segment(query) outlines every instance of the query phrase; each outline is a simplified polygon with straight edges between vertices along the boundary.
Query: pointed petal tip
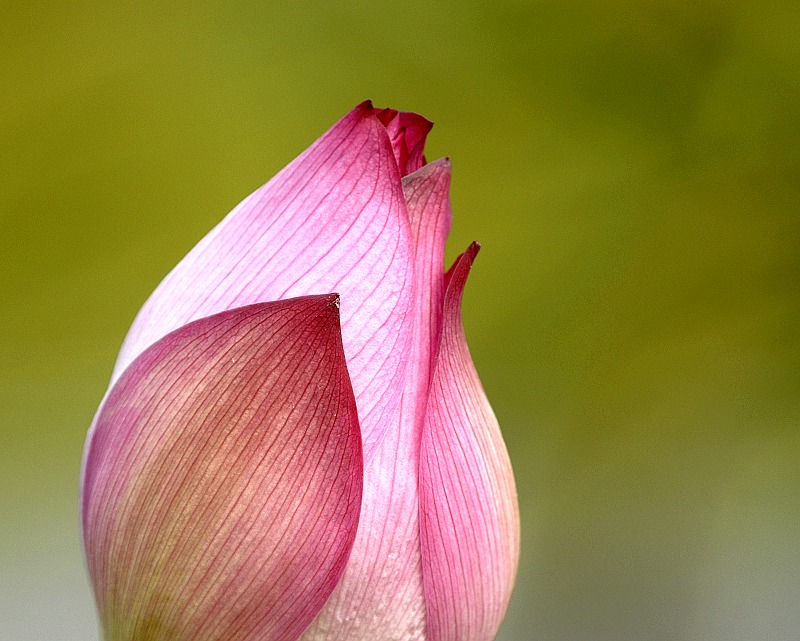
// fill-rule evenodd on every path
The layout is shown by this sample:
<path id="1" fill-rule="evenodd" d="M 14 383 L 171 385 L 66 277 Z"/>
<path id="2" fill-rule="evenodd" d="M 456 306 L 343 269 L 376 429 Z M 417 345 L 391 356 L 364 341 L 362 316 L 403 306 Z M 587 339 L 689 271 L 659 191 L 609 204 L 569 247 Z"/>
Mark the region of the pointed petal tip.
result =
<path id="1" fill-rule="evenodd" d="M 309 298 L 317 300 L 322 310 L 334 309 L 338 312 L 340 305 L 341 299 L 339 292 L 332 292 L 332 293 L 310 296 Z"/>
<path id="2" fill-rule="evenodd" d="M 475 259 L 480 251 L 481 247 L 480 243 L 474 240 L 456 260 L 450 272 L 466 270 L 467 274 L 474 263 Z M 464 267 L 460 267 L 463 263 Z"/>
<path id="3" fill-rule="evenodd" d="M 422 136 L 426 136 L 432 129 L 435 123 L 429 119 L 419 114 L 412 112 L 407 112 L 406 119 L 407 117 L 407 126 L 412 126 L 417 128 Z"/>
<path id="4" fill-rule="evenodd" d="M 335 322 L 338 327 L 340 323 L 340 316 L 341 298 L 339 293 L 331 293 L 325 297 L 325 312 L 331 320 Z"/>
<path id="5" fill-rule="evenodd" d="M 294 300 L 300 300 L 306 298 L 308 301 L 307 313 L 309 322 L 313 322 L 318 323 L 320 327 L 325 327 L 327 331 L 331 331 L 340 334 L 341 332 L 341 323 L 340 314 L 341 298 L 339 293 L 328 293 L 330 294 L 313 295 L 306 297 L 300 297 Z M 271 303 L 265 303 L 262 305 L 268 305 Z"/>
<path id="6" fill-rule="evenodd" d="M 477 241 L 473 241 L 467 248 L 455 261 L 445 276 L 446 298 L 453 296 L 460 301 L 466 284 L 467 279 L 481 246 Z M 460 310 L 460 305 L 456 307 Z"/>
<path id="7" fill-rule="evenodd" d="M 353 111 L 363 117 L 367 117 L 373 115 L 375 110 L 371 99 L 366 99 L 360 103 L 355 107 Z"/>
<path id="8" fill-rule="evenodd" d="M 433 178 L 450 178 L 452 167 L 450 158 L 446 156 L 425 164 L 412 173 L 410 173 L 403 178 L 404 182 L 414 177 L 423 177 L 428 179 Z"/>
<path id="9" fill-rule="evenodd" d="M 375 111 L 377 112 L 375 114 L 384 126 L 388 126 L 389 123 L 400 113 L 396 110 L 391 108 L 382 108 Z"/>

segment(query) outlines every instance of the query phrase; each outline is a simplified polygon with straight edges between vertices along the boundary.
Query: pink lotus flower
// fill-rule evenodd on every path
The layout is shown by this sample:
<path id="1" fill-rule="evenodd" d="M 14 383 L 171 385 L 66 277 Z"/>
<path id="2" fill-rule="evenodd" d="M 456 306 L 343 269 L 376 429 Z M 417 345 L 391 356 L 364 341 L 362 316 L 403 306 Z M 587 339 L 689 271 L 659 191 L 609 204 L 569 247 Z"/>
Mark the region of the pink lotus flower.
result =
<path id="1" fill-rule="evenodd" d="M 512 472 L 500 432 L 471 361 L 461 324 L 460 298 L 479 245 L 473 243 L 445 274 L 441 265 L 450 223 L 448 159 L 426 164 L 422 147 L 432 124 L 417 114 L 375 109 L 367 102 L 354 109 L 272 180 L 243 201 L 178 264 L 144 305 L 125 340 L 107 393 L 87 437 L 81 486 L 81 515 L 85 552 L 105 638 L 109 641 L 266 641 L 323 640 L 484 641 L 494 638 L 504 614 L 515 577 L 519 545 L 519 518 Z"/>

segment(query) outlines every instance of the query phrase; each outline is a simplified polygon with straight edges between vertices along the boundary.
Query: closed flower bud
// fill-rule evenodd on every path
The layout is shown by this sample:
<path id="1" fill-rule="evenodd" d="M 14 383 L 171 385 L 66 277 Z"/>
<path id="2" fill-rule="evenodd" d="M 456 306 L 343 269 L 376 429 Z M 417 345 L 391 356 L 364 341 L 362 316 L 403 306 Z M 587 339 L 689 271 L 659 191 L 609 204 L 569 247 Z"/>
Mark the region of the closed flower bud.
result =
<path id="1" fill-rule="evenodd" d="M 451 223 L 448 159 L 427 163 L 422 151 L 432 123 L 415 114 L 375 108 L 368 102 L 358 106 L 274 178 L 243 201 L 172 270 L 141 309 L 121 349 L 110 386 L 87 436 L 81 486 L 81 513 L 85 551 L 105 641 L 490 641 L 497 633 L 512 591 L 519 550 L 519 519 L 513 475 L 499 428 L 470 358 L 461 321 L 461 296 L 479 245 L 474 243 L 444 272 L 444 247 Z"/>

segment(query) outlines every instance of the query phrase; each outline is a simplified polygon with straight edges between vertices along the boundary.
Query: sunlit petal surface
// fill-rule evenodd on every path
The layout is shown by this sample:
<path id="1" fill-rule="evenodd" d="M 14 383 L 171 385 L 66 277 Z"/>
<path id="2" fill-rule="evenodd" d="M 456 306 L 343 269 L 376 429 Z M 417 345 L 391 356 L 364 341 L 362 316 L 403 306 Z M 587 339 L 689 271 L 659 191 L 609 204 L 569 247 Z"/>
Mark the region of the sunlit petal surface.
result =
<path id="1" fill-rule="evenodd" d="M 425 609 L 422 574 L 418 511 L 419 441 L 429 385 L 432 340 L 438 335 L 444 291 L 443 254 L 451 217 L 449 201 L 450 167 L 446 159 L 426 166 L 403 180 L 414 246 L 414 276 L 413 335 L 401 406 L 390 424 L 374 458 L 365 467 L 365 493 L 358 536 L 344 576 L 329 602 L 303 637 L 304 641 L 345 641 L 349 640 L 416 641 L 425 637 Z"/>
<path id="2" fill-rule="evenodd" d="M 337 292 L 341 295 L 342 334 L 348 367 L 358 405 L 366 459 L 370 458 L 399 404 L 411 326 L 413 248 L 398 167 L 387 131 L 369 102 L 355 108 L 270 181 L 243 201 L 172 270 L 143 307 L 132 327 L 119 356 L 114 376 L 118 376 L 139 352 L 166 333 L 192 320 L 239 306 L 296 296 Z"/>

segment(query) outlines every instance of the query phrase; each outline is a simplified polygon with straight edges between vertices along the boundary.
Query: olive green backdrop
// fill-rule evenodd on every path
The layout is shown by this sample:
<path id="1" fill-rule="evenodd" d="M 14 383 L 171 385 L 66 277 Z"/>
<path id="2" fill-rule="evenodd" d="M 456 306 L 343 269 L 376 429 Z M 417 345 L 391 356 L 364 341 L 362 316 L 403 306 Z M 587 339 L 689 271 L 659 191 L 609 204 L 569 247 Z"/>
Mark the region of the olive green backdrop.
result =
<path id="1" fill-rule="evenodd" d="M 476 238 L 484 247 L 469 283 L 465 311 L 472 352 L 506 435 L 520 494 L 524 543 L 516 591 L 500 638 L 507 641 L 796 640 L 800 631 L 800 124 L 800 11 L 796 2 L 707 1 L 349 2 L 258 2 L 168 3 L 148 1 L 129 3 L 18 3 L 0 10 L 0 639 L 96 640 L 93 605 L 82 563 L 76 513 L 79 464 L 85 431 L 104 392 L 117 350 L 135 313 L 159 280 L 222 216 L 361 100 L 417 111 L 436 121 L 427 157 L 452 156 L 454 220 L 448 261 Z"/>

